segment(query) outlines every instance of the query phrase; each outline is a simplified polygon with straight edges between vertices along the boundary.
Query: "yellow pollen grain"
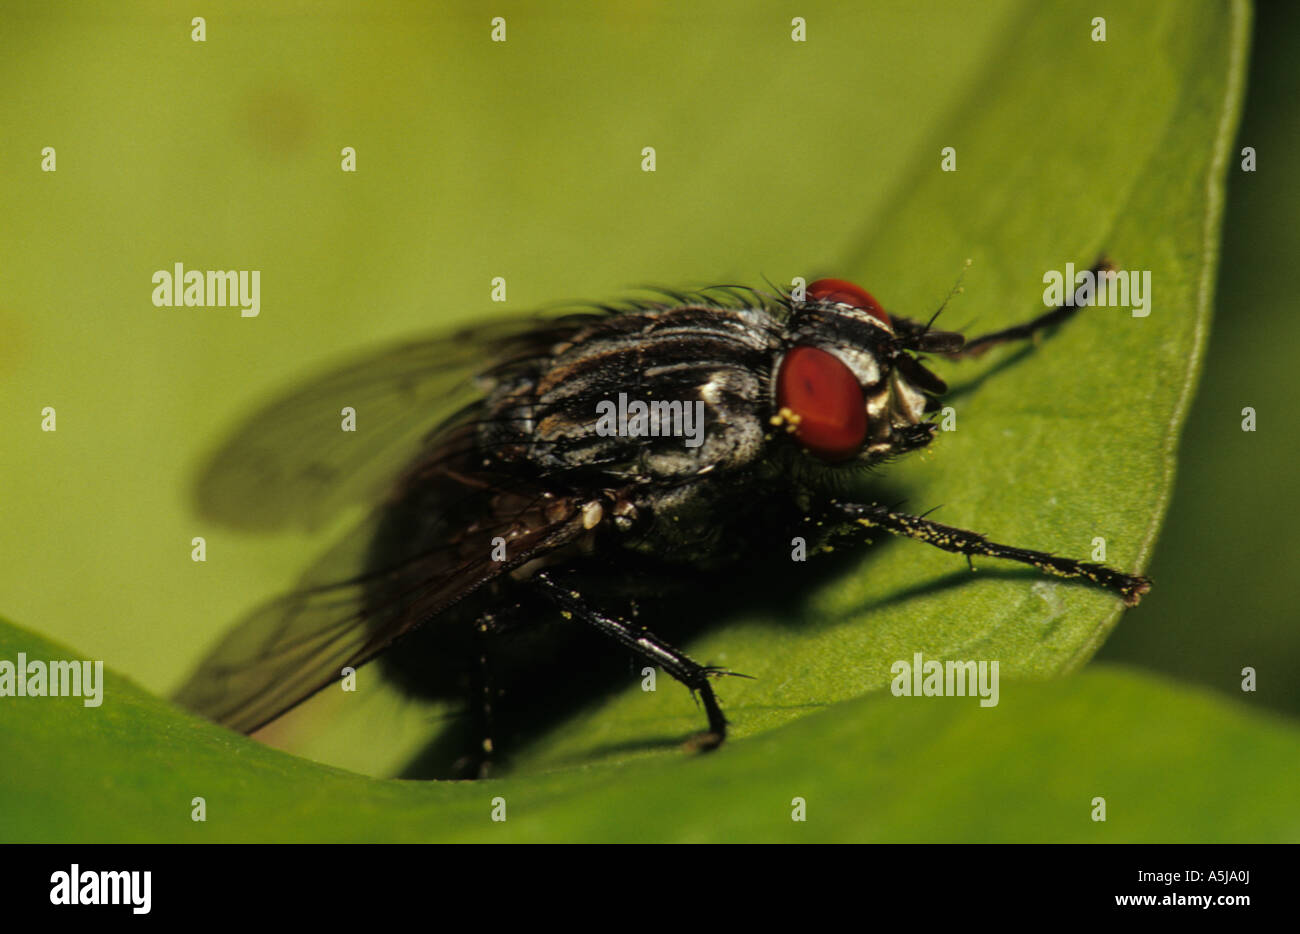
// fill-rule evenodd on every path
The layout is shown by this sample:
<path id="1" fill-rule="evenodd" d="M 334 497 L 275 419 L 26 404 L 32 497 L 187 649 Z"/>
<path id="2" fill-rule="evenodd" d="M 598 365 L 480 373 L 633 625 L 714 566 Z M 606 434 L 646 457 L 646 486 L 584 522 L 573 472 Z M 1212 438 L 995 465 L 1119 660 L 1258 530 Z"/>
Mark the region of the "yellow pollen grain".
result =
<path id="1" fill-rule="evenodd" d="M 792 433 L 796 430 L 802 419 L 800 415 L 787 407 L 782 406 L 777 413 L 770 418 L 770 424 L 776 427 L 784 426 L 788 432 Z"/>

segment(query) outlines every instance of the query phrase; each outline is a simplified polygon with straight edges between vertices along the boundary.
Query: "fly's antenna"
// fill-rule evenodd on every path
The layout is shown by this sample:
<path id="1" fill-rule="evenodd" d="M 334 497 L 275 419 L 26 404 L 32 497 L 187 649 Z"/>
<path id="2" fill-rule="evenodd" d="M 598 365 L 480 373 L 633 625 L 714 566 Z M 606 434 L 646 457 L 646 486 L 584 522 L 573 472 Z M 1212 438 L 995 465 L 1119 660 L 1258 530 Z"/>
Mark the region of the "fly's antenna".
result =
<path id="1" fill-rule="evenodd" d="M 943 301 L 938 309 L 927 322 L 925 326 L 925 331 L 928 332 L 935 321 L 955 296 L 965 291 L 962 285 L 965 272 L 970 268 L 973 262 L 972 258 L 967 258 L 965 261 L 956 281 Z"/>

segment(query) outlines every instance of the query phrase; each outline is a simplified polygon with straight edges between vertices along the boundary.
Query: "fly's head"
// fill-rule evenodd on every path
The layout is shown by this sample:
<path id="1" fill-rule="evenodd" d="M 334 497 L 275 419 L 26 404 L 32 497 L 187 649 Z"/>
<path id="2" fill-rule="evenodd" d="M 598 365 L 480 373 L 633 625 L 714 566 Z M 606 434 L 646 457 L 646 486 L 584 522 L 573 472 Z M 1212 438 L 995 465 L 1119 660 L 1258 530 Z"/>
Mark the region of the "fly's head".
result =
<path id="1" fill-rule="evenodd" d="M 784 337 L 785 349 L 777 361 L 773 383 L 774 423 L 785 429 L 799 448 L 827 463 L 874 464 L 929 444 L 936 428 L 926 417 L 939 396 L 948 390 L 945 382 L 921 364 L 918 353 L 952 353 L 961 349 L 964 339 L 960 334 L 933 330 L 910 321 L 892 318 L 868 292 L 851 283 L 835 279 L 819 279 L 808 286 L 804 302 L 793 302 Z"/>

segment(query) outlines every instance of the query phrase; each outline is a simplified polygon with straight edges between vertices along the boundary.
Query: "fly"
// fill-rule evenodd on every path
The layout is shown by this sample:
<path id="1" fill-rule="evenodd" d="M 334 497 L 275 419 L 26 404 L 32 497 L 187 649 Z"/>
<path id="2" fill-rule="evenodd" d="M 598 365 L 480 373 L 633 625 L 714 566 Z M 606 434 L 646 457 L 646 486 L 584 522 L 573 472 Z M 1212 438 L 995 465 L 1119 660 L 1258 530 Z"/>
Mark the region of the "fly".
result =
<path id="1" fill-rule="evenodd" d="M 200 513 L 235 527 L 264 530 L 315 526 L 352 503 L 371 506 L 369 517 L 307 571 L 295 590 L 256 609 L 225 637 L 178 692 L 178 702 L 232 729 L 250 733 L 397 643 L 403 647 L 384 656 L 400 683 L 419 694 L 466 701 L 473 729 L 455 772 L 481 775 L 502 750 L 494 738 L 498 659 L 523 668 L 544 658 L 548 632 L 593 630 L 684 684 L 703 705 L 708 727 L 688 744 L 706 750 L 722 744 L 728 725 L 712 683 L 724 670 L 700 664 L 640 621 L 632 581 L 650 590 L 668 589 L 682 574 L 711 574 L 798 534 L 811 552 L 865 542 L 878 529 L 963 555 L 1003 559 L 1109 590 L 1133 607 L 1150 588 L 1149 580 L 1108 567 L 996 542 L 880 503 L 841 500 L 844 477 L 931 444 L 946 384 L 922 362 L 928 356 L 962 359 L 1006 342 L 1027 340 L 1075 315 L 1085 295 L 1020 325 L 971 339 L 887 312 L 868 292 L 842 279 L 810 283 L 803 295 L 728 287 L 554 316 L 522 318 L 444 337 L 391 347 L 321 376 L 254 414 L 212 457 L 196 485 Z M 340 431 L 340 413 L 352 411 L 357 431 Z"/>

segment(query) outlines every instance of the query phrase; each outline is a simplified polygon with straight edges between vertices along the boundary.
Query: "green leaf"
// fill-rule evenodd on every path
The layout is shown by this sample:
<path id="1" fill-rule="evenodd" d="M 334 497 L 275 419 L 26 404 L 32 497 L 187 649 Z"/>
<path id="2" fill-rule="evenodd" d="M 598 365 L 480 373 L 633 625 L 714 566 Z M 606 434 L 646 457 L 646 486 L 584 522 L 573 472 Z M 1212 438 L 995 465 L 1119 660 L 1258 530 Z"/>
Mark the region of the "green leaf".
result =
<path id="1" fill-rule="evenodd" d="M 974 698 L 896 698 L 886 693 L 850 702 L 711 755 L 584 767 L 486 783 L 398 782 L 365 778 L 285 754 L 186 714 L 108 672 L 101 707 L 85 708 L 79 698 L 7 698 L 0 702 L 0 756 L 7 766 L 0 790 L 0 842 L 245 841 L 900 841 L 1295 841 L 1300 831 L 1292 779 L 1300 765 L 1300 730 L 1291 725 L 1134 672 L 1096 668 L 1072 679 L 1044 684 L 1005 684 L 1000 705 L 983 709 Z M 0 659 L 71 659 L 77 653 L 0 622 Z M 792 821 L 793 799 L 804 798 L 807 821 Z M 491 820 L 496 798 L 505 799 L 505 822 Z M 195 797 L 202 797 L 206 821 L 191 820 Z M 1097 797 L 1105 798 L 1106 821 L 1093 821 Z"/>
<path id="2" fill-rule="evenodd" d="M 0 32 L 0 66 L 23 71 L 0 115 L 15 132 L 0 168 L 15 176 L 58 133 L 60 172 L 4 196 L 11 270 L 0 296 L 1 362 L 19 390 L 0 416 L 7 447 L 4 598 L 15 613 L 162 691 L 244 609 L 288 584 L 322 543 L 295 538 L 264 544 L 197 526 L 182 495 L 196 458 L 234 417 L 323 358 L 379 340 L 502 312 L 486 298 L 492 275 L 510 278 L 510 311 L 567 296 L 608 297 L 633 282 L 691 283 L 834 274 L 860 280 L 894 312 L 927 318 L 970 257 L 974 263 L 939 323 L 969 331 L 996 330 L 1041 310 L 1042 272 L 1107 253 L 1123 268 L 1152 272 L 1151 316 L 1093 308 L 1029 353 L 1000 350 L 942 371 L 956 387 L 957 430 L 875 478 L 873 492 L 1001 541 L 1083 557 L 1104 537 L 1107 564 L 1144 568 L 1168 501 L 1176 444 L 1203 353 L 1215 273 L 1222 184 L 1241 93 L 1249 15 L 1245 2 L 1222 2 L 1187 17 L 1173 4 L 1132 4 L 1107 14 L 1107 42 L 1091 41 L 1091 4 L 808 6 L 809 43 L 790 43 L 788 11 L 694 6 L 689 14 L 628 5 L 597 21 L 526 3 L 512 9 L 510 43 L 491 49 L 477 8 L 397 31 L 390 17 L 259 18 L 202 48 L 176 42 L 175 24 L 60 20 L 80 41 L 54 43 L 45 11 Z M 907 541 L 881 542 L 791 613 L 746 611 L 688 646 L 694 656 L 756 677 L 720 685 L 736 741 L 716 757 L 682 758 L 675 742 L 702 723 L 688 695 L 671 684 L 603 700 L 531 749 L 522 776 L 495 787 L 555 804 L 537 824 L 511 823 L 510 833 L 581 837 L 653 835 L 658 806 L 703 815 L 665 788 L 732 787 L 764 760 L 833 784 L 846 768 L 882 775 L 873 795 L 901 808 L 894 824 L 842 821 L 843 832 L 878 838 L 1008 838 L 946 810 L 950 788 L 932 783 L 925 818 L 915 773 L 868 769 L 907 757 L 929 714 L 878 695 L 896 658 L 997 658 L 1005 678 L 1045 678 L 1082 666 L 1121 616 L 1110 595 L 982 562 L 973 576 L 959 559 Z M 23 766 L 0 793 L 31 804 L 13 838 L 77 838 L 77 827 L 111 838 L 202 835 L 181 811 L 166 826 L 105 812 L 102 800 L 189 797 L 181 776 L 233 795 L 225 769 L 258 815 L 224 837 L 472 837 L 485 809 L 483 790 L 375 783 L 294 761 L 140 699 L 75 722 L 104 727 L 143 758 L 85 757 L 104 786 L 80 804 L 50 771 L 78 766 L 57 751 L 94 741 L 46 720 L 53 705 L 0 706 L 0 740 Z M 192 268 L 261 268 L 266 286 L 260 317 L 149 305 L 149 273 L 181 260 Z M 325 760 L 381 772 L 433 729 L 416 710 L 385 749 L 371 703 L 334 734 L 297 736 L 298 747 Z M 1060 684 L 1006 686 L 1003 703 L 1070 736 L 1069 699 L 1117 686 L 1127 702 L 1151 704 L 1162 691 L 1101 674 Z M 944 753 L 972 754 L 959 738 L 997 729 L 967 710 Z M 351 67 L 305 53 L 286 68 L 283 47 L 332 49 L 347 41 Z M 1039 773 L 1067 777 L 1081 762 L 1048 745 Z M 1142 833 L 1173 839 L 1187 825 L 1160 807 Z M 341 188 L 335 153 L 356 144 L 362 170 Z M 58 404 L 59 432 L 35 432 L 31 413 Z M 1099 732 L 1134 711 L 1115 702 L 1096 714 Z M 200 533 L 209 539 L 209 563 L 190 562 L 187 543 Z M 991 768 L 970 795 L 1000 796 Z M 659 152 L 654 175 L 638 170 L 643 145 Z M 939 171 L 944 146 L 957 149 L 957 172 Z M 1259 834 L 1246 815 L 1224 833 Z M 683 822 L 682 836 L 728 833 Z M 408 831 L 394 815 L 424 807 Z"/>

